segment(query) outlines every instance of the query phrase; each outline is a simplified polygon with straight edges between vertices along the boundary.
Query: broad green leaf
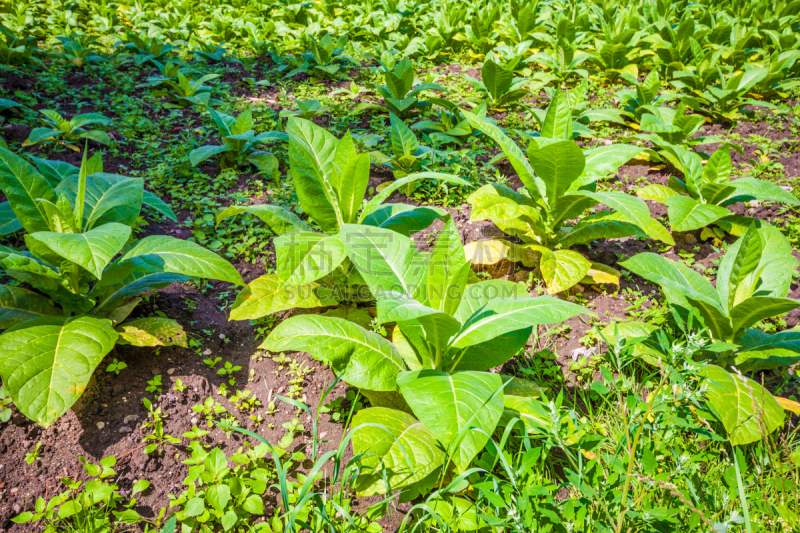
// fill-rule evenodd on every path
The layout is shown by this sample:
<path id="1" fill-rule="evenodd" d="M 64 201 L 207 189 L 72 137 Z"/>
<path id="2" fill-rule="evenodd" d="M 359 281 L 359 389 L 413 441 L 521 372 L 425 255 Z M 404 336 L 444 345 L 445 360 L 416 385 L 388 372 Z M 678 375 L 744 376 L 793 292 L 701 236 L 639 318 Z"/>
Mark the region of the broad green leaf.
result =
<path id="1" fill-rule="evenodd" d="M 313 308 L 334 305 L 338 303 L 326 290 L 315 283 L 299 287 L 287 285 L 274 274 L 269 274 L 260 277 L 249 283 L 237 296 L 231 308 L 230 320 L 253 320 L 282 311 L 297 308 Z"/>
<path id="2" fill-rule="evenodd" d="M 636 195 L 640 198 L 644 200 L 654 201 L 665 205 L 668 198 L 679 195 L 680 194 L 667 186 L 656 184 L 651 184 L 637 190 Z"/>
<path id="3" fill-rule="evenodd" d="M 333 161 L 338 140 L 326 130 L 304 119 L 290 117 L 286 130 L 289 135 L 289 150 L 290 170 L 300 204 L 304 212 L 314 219 L 326 233 L 334 233 L 343 222 L 341 211 L 331 181 L 334 171 Z"/>
<path id="4" fill-rule="evenodd" d="M 445 454 L 438 448 L 434 434 L 411 415 L 398 410 L 380 407 L 359 410 L 354 417 L 351 424 L 354 429 L 352 439 L 354 456 L 361 456 L 360 463 L 375 470 L 367 468 L 358 476 L 356 489 L 361 496 L 384 494 L 388 491 L 403 487 L 421 480 L 443 464 Z M 382 473 L 385 466 L 387 476 L 388 488 L 385 483 Z"/>
<path id="5" fill-rule="evenodd" d="M 556 89 L 553 97 L 547 109 L 540 131 L 542 137 L 555 139 L 572 140 L 572 110 L 565 95 L 560 89 Z"/>
<path id="6" fill-rule="evenodd" d="M 511 235 L 519 237 L 529 243 L 538 242 L 542 235 L 546 233 L 543 210 L 530 198 L 499 184 L 487 184 L 476 191 L 469 196 L 468 202 L 472 207 L 470 221 L 489 219 L 505 232 Z M 560 202 L 556 204 L 556 209 L 569 209 L 570 206 L 563 206 Z M 593 201 L 581 198 L 577 201 L 585 204 Z"/>
<path id="7" fill-rule="evenodd" d="M 311 315 L 302 315 L 293 317 L 279 324 L 270 334 L 261 347 L 274 352 L 285 351 L 305 351 L 314 357 L 331 365 L 336 373 L 341 375 L 344 381 L 355 387 L 378 391 L 390 391 L 395 389 L 397 374 L 405 369 L 402 359 L 392 344 L 381 336 L 344 319 Z"/>
<path id="8" fill-rule="evenodd" d="M 150 236 L 141 240 L 124 254 L 120 259 L 118 263 L 131 262 L 135 263 L 146 262 L 160 265 L 164 272 L 181 274 L 186 276 L 218 280 L 240 285 L 245 284 L 236 270 L 229 262 L 212 252 L 193 242 L 165 236 Z"/>
<path id="9" fill-rule="evenodd" d="M 599 203 L 605 204 L 613 209 L 618 220 L 624 221 L 637 226 L 647 235 L 652 238 L 674 246 L 674 241 L 669 232 L 656 220 L 650 217 L 649 207 L 640 199 L 617 191 L 605 191 L 595 192 L 583 190 L 571 192 L 570 195 L 580 195 L 588 197 Z"/>
<path id="10" fill-rule="evenodd" d="M 579 314 L 594 315 L 581 306 L 560 300 L 549 295 L 535 298 L 521 299 L 512 298 L 491 300 L 468 319 L 463 325 L 462 329 L 451 342 L 452 348 L 461 348 L 481 343 L 503 334 L 537 325 L 559 323 Z"/>
<path id="11" fill-rule="evenodd" d="M 182 326 L 174 320 L 161 317 L 147 317 L 129 321 L 116 327 L 120 335 L 120 342 L 137 346 L 175 346 L 187 347 L 187 336 Z"/>
<path id="12" fill-rule="evenodd" d="M 653 253 L 641 253 L 622 263 L 621 266 L 646 279 L 661 286 L 671 303 L 679 303 L 676 298 L 688 299 L 689 304 L 698 311 L 716 340 L 726 340 L 732 332 L 730 321 L 726 314 L 726 309 L 719 300 L 719 295 L 709 281 L 697 272 L 682 264 L 674 262 Z"/>
<path id="13" fill-rule="evenodd" d="M 358 154 L 352 153 L 340 168 L 338 182 L 333 183 L 338 197 L 344 223 L 357 223 L 359 209 L 366 193 L 369 181 L 370 159 L 369 154 Z M 344 144 L 346 138 L 352 145 L 348 132 L 347 136 L 339 142 L 340 146 Z"/>
<path id="14" fill-rule="evenodd" d="M 189 161 L 192 166 L 196 166 L 205 161 L 215 156 L 233 150 L 229 145 L 206 145 L 191 151 L 189 155 Z"/>
<path id="15" fill-rule="evenodd" d="M 730 181 L 731 174 L 733 170 L 732 161 L 729 148 L 724 146 L 714 152 L 708 160 L 703 170 L 703 178 L 704 182 L 709 183 L 724 184 Z"/>
<path id="16" fill-rule="evenodd" d="M 97 279 L 101 278 L 104 270 L 116 254 L 121 251 L 131 234 L 131 228 L 125 225 L 114 223 L 110 223 L 86 232 L 77 234 L 69 233 L 59 233 L 46 231 L 30 234 L 25 236 L 26 243 L 31 246 L 30 242 L 34 241 L 47 248 L 54 254 L 64 259 L 80 266 Z"/>
<path id="17" fill-rule="evenodd" d="M 721 299 L 726 302 L 732 302 L 731 307 L 740 303 L 757 291 L 761 295 L 782 298 L 787 295 L 792 279 L 792 274 L 797 267 L 798 261 L 793 257 L 791 245 L 778 228 L 771 227 L 757 228 L 763 250 L 756 268 L 745 277 L 741 278 L 732 294 L 729 282 L 733 268 L 733 264 L 739 253 L 743 243 L 743 238 L 739 239 L 731 245 L 720 263 L 717 278 L 717 286 Z"/>
<path id="18" fill-rule="evenodd" d="M 709 388 L 706 394 L 708 400 L 717 412 L 728 434 L 731 445 L 743 445 L 762 439 L 762 426 L 768 434 L 783 426 L 784 415 L 783 410 L 771 394 L 754 381 L 729 372 L 715 365 L 705 365 L 701 371 L 708 382 Z"/>
<path id="19" fill-rule="evenodd" d="M 607 146 L 602 146 L 584 151 L 585 161 L 585 166 L 583 174 L 575 183 L 573 186 L 581 186 L 601 179 L 610 174 L 616 173 L 620 167 L 638 155 L 642 150 L 641 148 L 626 144 L 614 144 Z"/>
<path id="20" fill-rule="evenodd" d="M 87 187 L 85 199 L 84 220 L 84 231 L 109 222 L 115 222 L 127 225 L 133 225 L 139 215 L 143 201 L 143 183 L 141 179 L 126 178 L 109 174 L 93 174 L 87 178 Z"/>
<path id="21" fill-rule="evenodd" d="M 558 199 L 569 189 L 571 184 L 584 172 L 585 160 L 582 150 L 573 140 L 555 142 L 539 148 L 533 139 L 528 149 L 528 158 L 538 177 L 545 183 L 546 197 L 546 203 L 550 206 L 555 206 Z"/>
<path id="22" fill-rule="evenodd" d="M 730 214 L 726 208 L 715 205 L 701 203 L 691 198 L 683 196 L 673 196 L 666 199 L 669 221 L 674 231 L 690 231 L 703 228 Z"/>
<path id="23" fill-rule="evenodd" d="M 216 220 L 217 225 L 223 220 L 241 213 L 248 213 L 256 216 L 268 225 L 273 232 L 277 235 L 282 235 L 290 231 L 297 230 L 312 232 L 312 228 L 293 213 L 281 207 L 265 204 L 260 205 L 242 206 L 230 206 L 218 214 Z"/>
<path id="24" fill-rule="evenodd" d="M 507 70 L 490 59 L 484 61 L 481 69 L 482 83 L 493 100 L 497 101 L 510 89 L 513 79 L 513 71 Z"/>
<path id="25" fill-rule="evenodd" d="M 36 200 L 41 198 L 52 202 L 56 202 L 56 194 L 54 189 L 46 179 L 32 166 L 23 159 L 4 148 L 0 148 L 0 189 L 5 195 L 22 227 L 29 233 L 49 230 L 44 214 L 37 205 Z"/>
<path id="26" fill-rule="evenodd" d="M 800 306 L 800 301 L 790 299 L 765 296 L 753 296 L 732 307 L 730 312 L 734 333 L 751 326 L 763 319 L 780 316 Z"/>
<path id="27" fill-rule="evenodd" d="M 0 328 L 5 329 L 25 321 L 47 316 L 59 314 L 50 299 L 37 293 L 24 288 L 10 285 L 0 285 Z"/>
<path id="28" fill-rule="evenodd" d="M 423 289 L 422 285 L 427 269 L 427 262 L 423 256 L 417 252 L 415 243 L 409 238 L 389 230 L 369 226 L 345 225 L 341 227 L 340 237 L 349 258 L 369 287 L 373 295 L 377 297 L 384 292 L 393 291 L 414 297 Z"/>
<path id="29" fill-rule="evenodd" d="M 584 217 L 572 228 L 562 228 L 563 236 L 556 241 L 562 248 L 569 248 L 576 244 L 585 244 L 602 238 L 609 239 L 633 236 L 647 237 L 647 234 L 638 225 L 625 221 L 620 214 L 612 211 L 605 210 Z"/>
<path id="30" fill-rule="evenodd" d="M 329 274 L 345 261 L 346 253 L 338 235 L 323 237 L 313 245 L 299 262 L 296 267 L 286 278 L 285 284 L 296 286 L 307 285 Z"/>
<path id="31" fill-rule="evenodd" d="M 450 371 L 470 370 L 479 371 L 485 371 L 504 364 L 521 351 L 530 339 L 533 328 L 528 327 L 505 333 L 486 341 L 457 350 L 452 348 L 443 368 Z"/>
<path id="32" fill-rule="evenodd" d="M 724 281 L 718 277 L 717 284 L 717 289 L 720 295 L 720 300 L 727 305 L 727 309 L 731 312 L 736 304 L 736 294 L 743 281 L 758 269 L 764 246 L 759 235 L 758 230 L 752 226 L 739 241 L 735 249 L 731 248 L 726 255 L 730 255 L 734 260 L 727 261 L 724 269 L 720 269 L 721 273 L 725 275 Z M 740 328 L 734 327 L 734 331 Z"/>
<path id="33" fill-rule="evenodd" d="M 457 468 L 462 471 L 468 467 L 472 459 L 483 449 L 498 423 L 503 409 L 503 383 L 499 375 L 490 373 L 465 371 L 449 373 L 432 370 L 402 372 L 397 378 L 398 388 L 416 416 L 435 436 L 450 454 Z"/>
<path id="34" fill-rule="evenodd" d="M 413 132 L 401 119 L 400 119 L 390 112 L 391 147 L 393 152 L 396 157 L 404 156 L 412 156 L 416 155 L 419 148 L 419 142 Z"/>
<path id="35" fill-rule="evenodd" d="M 142 202 L 144 206 L 146 206 L 173 221 L 177 223 L 177 216 L 169 205 L 156 195 L 148 191 L 143 191 L 143 198 Z"/>
<path id="36" fill-rule="evenodd" d="M 105 322 L 91 317 L 79 317 L 59 324 L 38 325 L 0 334 L 0 376 L 16 407 L 28 418 L 45 427 L 51 424 L 74 404 L 83 393 L 96 367 L 117 341 L 118 333 Z"/>
<path id="37" fill-rule="evenodd" d="M 470 269 L 470 264 L 467 260 L 458 230 L 454 220 L 449 215 L 434 245 L 428 265 L 426 298 L 430 306 L 451 316 L 459 306 Z"/>
<path id="38" fill-rule="evenodd" d="M 581 281 L 590 269 L 592 263 L 587 259 L 577 252 L 570 250 L 552 250 L 542 247 L 537 247 L 542 253 L 540 264 L 541 272 L 550 294 L 556 294 L 572 287 Z"/>
<path id="39" fill-rule="evenodd" d="M 751 196 L 760 201 L 771 201 L 787 203 L 791 205 L 798 205 L 800 202 L 793 194 L 770 182 L 753 178 L 740 178 L 728 183 L 728 185 L 736 189 L 735 196 Z"/>

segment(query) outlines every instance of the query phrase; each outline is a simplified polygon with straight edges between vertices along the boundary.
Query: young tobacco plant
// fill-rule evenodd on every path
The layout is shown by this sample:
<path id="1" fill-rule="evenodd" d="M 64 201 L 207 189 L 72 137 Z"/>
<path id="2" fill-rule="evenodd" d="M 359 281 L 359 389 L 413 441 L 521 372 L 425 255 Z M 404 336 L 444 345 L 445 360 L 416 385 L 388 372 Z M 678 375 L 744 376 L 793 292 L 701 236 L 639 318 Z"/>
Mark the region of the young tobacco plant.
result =
<path id="1" fill-rule="evenodd" d="M 332 34 L 326 33 L 318 40 L 312 36 L 308 37 L 311 42 L 308 52 L 300 55 L 300 64 L 285 76 L 290 78 L 298 74 L 303 73 L 325 78 L 331 78 L 336 76 L 340 70 L 348 65 L 355 66 L 360 65 L 356 60 L 344 54 L 344 47 L 348 41 L 347 35 L 343 35 L 334 42 Z"/>
<path id="2" fill-rule="evenodd" d="M 430 172 L 412 174 L 392 183 L 369 201 L 365 202 L 369 179 L 370 155 L 357 152 L 349 132 L 340 140 L 324 129 L 302 119 L 291 118 L 288 123 L 290 174 L 294 183 L 299 203 L 317 230 L 286 209 L 275 205 L 231 206 L 217 215 L 217 222 L 242 213 L 249 213 L 261 218 L 277 236 L 274 241 L 277 257 L 276 273 L 262 276 L 251 282 L 237 297 L 231 309 L 230 319 L 255 319 L 286 309 L 328 306 L 343 301 L 363 299 L 363 281 L 359 273 L 353 270 L 342 241 L 341 230 L 345 225 L 359 224 L 372 227 L 386 228 L 403 235 L 410 235 L 428 227 L 432 222 L 446 214 L 443 209 L 432 207 L 418 207 L 401 204 L 382 204 L 392 193 L 402 187 L 428 178 L 468 186 L 467 182 L 455 176 Z"/>
<path id="3" fill-rule="evenodd" d="M 466 75 L 465 77 L 472 85 L 475 90 L 481 95 L 481 103 L 486 103 L 489 110 L 503 110 L 524 97 L 528 94 L 528 90 L 522 87 L 530 80 L 523 78 L 515 78 L 513 70 L 508 69 L 492 60 L 487 58 L 484 62 L 481 69 L 481 81 Z"/>
<path id="4" fill-rule="evenodd" d="M 762 430 L 768 433 L 782 426 L 784 417 L 781 405 L 771 394 L 754 381 L 747 379 L 740 373 L 789 366 L 800 360 L 800 332 L 791 330 L 770 334 L 752 327 L 762 320 L 780 316 L 800 306 L 800 301 L 786 298 L 798 260 L 793 257 L 791 245 L 776 227 L 751 228 L 729 248 L 719 265 L 716 289 L 707 278 L 688 267 L 653 253 L 639 254 L 621 264 L 624 268 L 660 286 L 669 304 L 684 322 L 689 322 L 688 314 L 698 318 L 705 327 L 711 343 L 706 345 L 703 354 L 708 362 L 702 372 L 709 381 L 708 400 L 718 413 L 732 444 L 746 444 L 761 439 Z M 650 343 L 642 358 L 653 364 L 666 357 L 657 343 Z M 655 334 L 657 328 L 651 324 L 635 323 L 635 334 L 631 331 L 626 332 L 628 336 L 638 338 Z"/>
<path id="5" fill-rule="evenodd" d="M 724 145 L 715 151 L 703 166 L 701 155 L 682 147 L 665 143 L 657 143 L 665 149 L 659 153 L 685 174 L 683 180 L 671 175 L 667 185 L 650 184 L 638 190 L 637 194 L 640 198 L 666 204 L 670 224 L 673 231 L 690 231 L 704 228 L 703 236 L 714 236 L 708 225 L 714 224 L 725 231 L 741 237 L 754 219 L 732 213 L 728 207 L 736 203 L 754 200 L 778 202 L 796 206 L 800 201 L 789 192 L 767 181 L 754 178 L 742 178 L 731 180 L 733 168 L 729 145 Z M 767 224 L 759 220 L 757 224 Z"/>
<path id="6" fill-rule="evenodd" d="M 224 169 L 238 166 L 246 163 L 250 163 L 266 175 L 274 178 L 278 172 L 278 160 L 271 152 L 257 149 L 259 145 L 278 140 L 288 140 L 288 136 L 284 133 L 273 131 L 269 131 L 257 134 L 253 131 L 254 123 L 251 110 L 246 110 L 236 118 L 209 108 L 209 112 L 223 141 L 223 145 L 206 145 L 192 151 L 189 155 L 190 163 L 195 166 L 217 155 L 223 155 L 220 159 L 220 166 Z"/>
<path id="7" fill-rule="evenodd" d="M 471 270 L 454 221 L 448 216 L 429 257 L 419 253 L 411 239 L 388 230 L 348 224 L 342 228 L 344 247 L 377 300 L 378 323 L 396 324 L 390 341 L 347 320 L 319 315 L 295 316 L 277 325 L 261 347 L 274 352 L 295 350 L 304 351 L 332 366 L 345 382 L 360 389 L 374 407 L 358 411 L 353 420 L 353 450 L 365 466 L 376 469 L 359 475 L 356 488 L 361 495 L 375 495 L 403 487 L 423 492 L 437 483 L 439 472 L 464 472 L 498 425 L 504 411 L 516 411 L 523 397 L 539 394 L 539 387 L 530 382 L 486 371 L 512 358 L 526 343 L 535 325 L 559 323 L 579 314 L 590 314 L 583 307 L 548 296 L 530 298 L 523 286 L 500 279 L 472 283 Z"/>
<path id="8" fill-rule="evenodd" d="M 95 124 L 107 125 L 112 124 L 112 120 L 98 113 L 90 113 L 73 116 L 70 120 L 64 119 L 60 114 L 53 110 L 42 110 L 42 114 L 45 118 L 40 119 L 43 127 L 34 128 L 22 146 L 26 147 L 45 142 L 63 144 L 75 151 L 81 151 L 77 144 L 82 140 L 91 140 L 106 145 L 111 145 L 111 139 L 106 132 L 98 129 L 89 130 L 85 127 Z"/>
<path id="9" fill-rule="evenodd" d="M 413 64 L 409 58 L 405 58 L 395 61 L 393 57 L 384 57 L 381 63 L 385 86 L 369 83 L 368 87 L 376 91 L 383 99 L 383 106 L 378 106 L 371 104 L 361 105 L 356 108 L 356 112 L 367 109 L 379 109 L 405 119 L 415 111 L 421 111 L 430 106 L 430 102 L 425 101 L 418 98 L 422 91 L 433 90 L 446 93 L 446 89 L 439 84 L 428 81 L 422 83 L 416 78 Z"/>
<path id="10" fill-rule="evenodd" d="M 166 97 L 169 101 L 163 106 L 168 109 L 185 108 L 196 106 L 206 107 L 212 105 L 219 105 L 221 101 L 211 97 L 212 87 L 204 84 L 221 76 L 217 74 L 207 74 L 196 80 L 189 79 L 183 69 L 177 69 L 176 77 L 173 79 L 163 74 L 159 76 L 152 76 L 147 78 L 147 85 L 153 89 L 151 94 L 155 97 Z M 167 63 L 167 68 L 171 65 Z"/>
<path id="11" fill-rule="evenodd" d="M 539 136 L 531 139 L 526 156 L 518 146 L 498 128 L 482 121 L 468 111 L 462 111 L 472 127 L 482 131 L 499 144 L 525 186 L 527 195 L 498 184 L 485 185 L 473 193 L 468 200 L 472 207 L 471 220 L 490 219 L 503 231 L 522 240 L 522 246 L 509 241 L 491 240 L 470 243 L 469 254 L 474 264 L 495 264 L 506 258 L 531 266 L 538 265 L 550 293 L 559 293 L 587 278 L 596 283 L 618 283 L 619 273 L 613 269 L 590 261 L 569 247 L 603 238 L 630 236 L 651 237 L 670 244 L 675 244 L 668 231 L 650 216 L 649 210 L 642 200 L 621 192 L 596 190 L 596 181 L 637 155 L 639 148 L 621 145 L 612 145 L 584 151 L 572 140 L 571 110 L 562 97 L 557 105 L 550 105 Z M 590 208 L 602 203 L 610 208 L 584 217 L 573 227 L 566 221 L 577 218 Z"/>
<path id="12" fill-rule="evenodd" d="M 9 200 L 9 205 L 23 229 L 26 251 L 0 247 L 0 268 L 4 275 L 29 285 L 30 289 L 14 284 L 0 285 L 0 305 L 3 311 L 0 326 L 6 330 L 0 337 L 0 376 L 19 411 L 45 428 L 66 412 L 83 393 L 95 369 L 118 342 L 140 346 L 185 345 L 185 332 L 175 320 L 155 316 L 126 321 L 144 291 L 162 288 L 175 281 L 185 281 L 195 277 L 217 279 L 242 285 L 241 277 L 227 261 L 194 243 L 165 236 L 151 236 L 131 243 L 132 227 L 140 214 L 143 198 L 143 180 L 96 172 L 90 175 L 85 153 L 79 174 L 66 177 L 55 186 L 24 159 L 0 147 L 0 188 Z"/>

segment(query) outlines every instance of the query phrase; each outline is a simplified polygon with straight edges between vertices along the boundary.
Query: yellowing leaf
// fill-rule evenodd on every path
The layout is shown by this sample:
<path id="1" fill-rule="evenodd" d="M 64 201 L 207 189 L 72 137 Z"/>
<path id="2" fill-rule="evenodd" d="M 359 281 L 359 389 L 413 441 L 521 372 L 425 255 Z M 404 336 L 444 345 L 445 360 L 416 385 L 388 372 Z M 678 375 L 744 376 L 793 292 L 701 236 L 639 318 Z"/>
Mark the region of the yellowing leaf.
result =
<path id="1" fill-rule="evenodd" d="M 183 347 L 187 347 L 187 338 L 186 333 L 180 324 L 173 320 L 160 317 L 148 317 L 130 321 L 121 325 L 116 328 L 120 335 L 119 344 L 129 344 L 140 347 L 165 346 L 177 345 Z"/>
<path id="2" fill-rule="evenodd" d="M 786 398 L 780 397 L 775 397 L 775 399 L 781 406 L 784 410 L 792 412 L 792 413 L 800 415 L 800 403 Z"/>
<path id="3" fill-rule="evenodd" d="M 613 268 L 602 264 L 593 262 L 581 283 L 604 284 L 611 284 L 619 286 L 620 272 Z"/>

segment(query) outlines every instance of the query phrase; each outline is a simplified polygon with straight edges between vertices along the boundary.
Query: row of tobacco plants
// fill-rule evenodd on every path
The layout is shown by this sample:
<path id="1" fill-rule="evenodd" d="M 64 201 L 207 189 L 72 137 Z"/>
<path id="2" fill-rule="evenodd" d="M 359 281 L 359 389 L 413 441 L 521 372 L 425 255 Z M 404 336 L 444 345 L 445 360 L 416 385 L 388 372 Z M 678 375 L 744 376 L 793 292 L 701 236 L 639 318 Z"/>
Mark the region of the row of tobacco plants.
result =
<path id="1" fill-rule="evenodd" d="M 155 108 L 165 138 L 146 144 L 154 155 L 126 155 L 142 163 L 136 177 L 106 172 L 103 159 L 144 131 L 120 114 L 65 112 L 28 93 L 2 89 L 1 120 L 26 129 L 24 140 L 0 139 L 0 270 L 0 420 L 9 425 L 13 412 L 47 429 L 74 407 L 98 371 L 121 371 L 105 357 L 124 343 L 158 357 L 160 347 L 190 345 L 185 325 L 161 312 L 145 317 L 137 306 L 168 286 L 211 280 L 230 284 L 237 295 L 227 311 L 230 320 L 247 321 L 265 335 L 261 349 L 274 354 L 305 352 L 337 376 L 315 406 L 281 394 L 273 397 L 298 416 L 279 443 L 261 435 L 256 400 L 226 387 L 224 394 L 250 405 L 246 425 L 209 397 L 194 410 L 212 427 L 242 434 L 248 443 L 235 450 L 197 426 L 179 438 L 165 434 L 160 375 L 148 385 L 145 454 L 177 454 L 189 468 L 180 490 L 148 515 L 135 498 L 154 489 L 146 478 L 123 492 L 114 456 L 82 461 L 84 474 L 33 500 L 11 522 L 49 531 L 379 532 L 399 512 L 398 531 L 789 532 L 800 525 L 799 479 L 794 366 L 800 359 L 800 331 L 780 323 L 800 302 L 789 297 L 798 277 L 794 227 L 759 218 L 741 207 L 767 205 L 791 214 L 800 201 L 763 151 L 742 170 L 746 147 L 727 131 L 744 122 L 784 117 L 798 132 L 796 100 L 800 83 L 800 2 L 568 1 L 450 3 L 446 2 L 210 2 L 207 10 L 179 1 L 105 3 L 51 0 L 1 8 L 0 57 L 4 75 L 58 76 L 133 77 L 123 109 Z M 198 173 L 209 166 L 219 176 L 257 175 L 268 192 L 258 198 L 239 195 L 206 211 L 188 240 L 157 233 L 139 238 L 148 223 L 177 224 L 213 187 L 193 195 L 157 177 L 172 172 Z M 643 319 L 604 320 L 582 295 L 587 287 L 608 295 L 633 282 L 659 289 L 660 297 Z M 592 358 L 562 372 L 554 345 L 575 320 L 591 323 Z M 665 257 L 687 235 L 711 244 L 720 255 L 712 270 Z M 620 168 L 639 162 L 669 172 L 668 180 L 619 187 Z M 237 101 L 223 75 L 245 92 L 273 89 L 286 105 L 265 112 L 245 97 Z M 592 248 L 614 240 L 642 243 L 649 250 L 601 263 Z M 466 240 L 461 212 L 497 228 L 499 238 Z M 234 264 L 254 249 L 265 273 L 246 284 Z M 440 64 L 474 69 L 473 76 L 436 78 Z M 341 433 L 326 441 L 318 428 L 323 415 L 341 424 Z M 328 397 L 340 381 L 349 387 L 345 398 Z M 288 100 L 289 89 L 320 97 Z M 232 225 L 244 244 L 225 236 Z M 166 137 L 183 128 L 201 134 Z M 175 126 L 197 118 L 197 129 Z M 228 361 L 220 375 L 238 372 Z M 63 161 L 78 153 L 79 166 Z"/>

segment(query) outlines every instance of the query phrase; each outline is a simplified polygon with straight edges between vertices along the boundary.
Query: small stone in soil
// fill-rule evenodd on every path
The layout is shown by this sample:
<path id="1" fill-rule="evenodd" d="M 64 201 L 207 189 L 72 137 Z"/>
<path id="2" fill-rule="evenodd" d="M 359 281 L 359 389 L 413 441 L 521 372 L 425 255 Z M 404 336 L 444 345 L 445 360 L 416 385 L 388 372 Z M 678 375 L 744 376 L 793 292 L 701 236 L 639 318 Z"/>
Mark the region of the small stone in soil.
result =
<path id="1" fill-rule="evenodd" d="M 97 422 L 96 427 L 97 425 L 97 429 L 102 430 L 104 428 L 105 424 L 105 423 L 101 421 L 102 422 Z"/>
<path id="2" fill-rule="evenodd" d="M 131 433 L 132 431 L 132 429 L 128 426 L 122 425 L 118 430 L 119 433 L 124 433 L 122 434 Z"/>

